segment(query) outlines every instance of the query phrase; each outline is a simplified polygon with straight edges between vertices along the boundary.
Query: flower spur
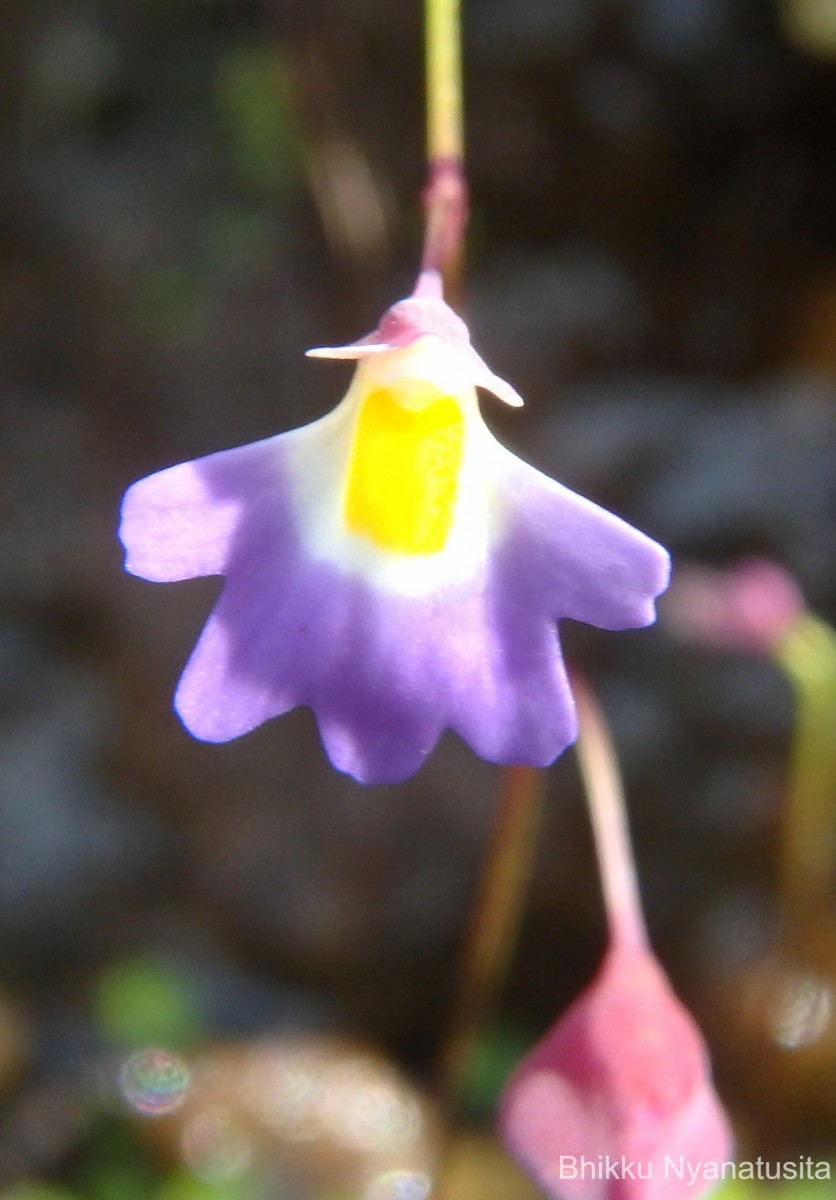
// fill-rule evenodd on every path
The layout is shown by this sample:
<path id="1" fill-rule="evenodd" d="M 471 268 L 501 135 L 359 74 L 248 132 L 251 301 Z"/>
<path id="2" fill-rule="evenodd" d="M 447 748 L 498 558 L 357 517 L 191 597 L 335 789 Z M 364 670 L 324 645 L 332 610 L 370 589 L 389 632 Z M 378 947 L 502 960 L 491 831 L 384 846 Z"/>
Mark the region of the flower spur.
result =
<path id="1" fill-rule="evenodd" d="M 464 322 L 443 302 L 438 274 L 424 271 L 413 295 L 389 308 L 375 332 L 349 346 L 308 351 L 312 356 L 353 359 L 358 364 L 346 397 L 329 415 L 300 429 L 163 470 L 133 484 L 124 497 L 120 532 L 129 572 L 156 582 L 222 574 L 226 583 L 177 687 L 175 709 L 191 734 L 213 743 L 232 739 L 299 705 L 311 706 L 332 764 L 365 783 L 398 782 L 417 770 L 448 726 L 488 761 L 545 766 L 575 739 L 577 722 L 557 636 L 556 619 L 567 616 L 608 630 L 644 626 L 654 621 L 653 599 L 667 586 L 668 554 L 648 537 L 524 463 L 494 440 L 478 412 L 477 386 L 516 406 L 523 400 L 475 353 Z"/>

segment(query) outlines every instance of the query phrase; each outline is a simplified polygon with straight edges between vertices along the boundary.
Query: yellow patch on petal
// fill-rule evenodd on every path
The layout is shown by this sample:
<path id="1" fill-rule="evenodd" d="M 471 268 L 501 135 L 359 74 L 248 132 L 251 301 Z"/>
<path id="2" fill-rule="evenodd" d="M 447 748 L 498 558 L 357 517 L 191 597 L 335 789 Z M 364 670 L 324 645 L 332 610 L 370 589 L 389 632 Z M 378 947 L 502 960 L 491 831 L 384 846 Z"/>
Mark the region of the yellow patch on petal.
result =
<path id="1" fill-rule="evenodd" d="M 401 401 L 394 391 L 382 388 L 371 391 L 362 403 L 356 425 L 345 494 L 345 520 L 350 531 L 368 536 L 378 547 L 405 555 L 429 555 L 443 550 L 453 521 L 464 442 L 464 416 L 456 400 L 431 388 L 432 400 L 408 393 Z"/>

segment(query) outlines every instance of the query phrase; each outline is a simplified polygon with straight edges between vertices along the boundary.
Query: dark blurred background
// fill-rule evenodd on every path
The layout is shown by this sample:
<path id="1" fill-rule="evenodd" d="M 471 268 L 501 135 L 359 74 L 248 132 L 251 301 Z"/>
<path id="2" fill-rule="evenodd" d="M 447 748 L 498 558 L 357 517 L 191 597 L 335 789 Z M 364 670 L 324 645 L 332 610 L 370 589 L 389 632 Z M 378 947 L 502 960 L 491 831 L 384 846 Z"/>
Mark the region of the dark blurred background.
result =
<path id="1" fill-rule="evenodd" d="M 416 778 L 399 787 L 361 788 L 328 767 L 310 713 L 297 712 L 225 747 L 190 741 L 169 708 L 174 684 L 219 586 L 215 580 L 162 588 L 123 575 L 114 526 L 125 486 L 156 468 L 293 427 L 328 412 L 348 384 L 346 366 L 305 361 L 305 348 L 355 339 L 411 287 L 418 259 L 423 161 L 421 15 L 417 1 L 4 0 L 0 17 L 0 492 L 3 505 L 0 618 L 0 1187 L 37 1179 L 78 1196 L 199 1199 L 200 1170 L 183 1176 L 171 1146 L 149 1148 L 101 1082 L 102 1066 L 143 1044 L 195 1048 L 301 1030 L 356 1034 L 417 1079 L 425 1079 L 450 1007 L 458 953 L 492 817 L 498 774 L 450 735 Z M 794 0 L 465 0 L 466 98 L 472 207 L 465 306 L 477 347 L 528 399 L 523 413 L 485 412 L 499 437 L 544 470 L 623 515 L 669 546 L 676 560 L 724 566 L 756 553 L 784 564 L 820 615 L 836 613 L 836 384 L 836 5 Z M 744 1150 L 773 1156 L 836 1152 L 836 1034 L 829 1016 L 836 959 L 827 901 L 810 947 L 785 952 L 775 885 L 794 711 L 790 686 L 770 662 L 687 643 L 666 625 L 619 635 L 566 626 L 565 644 L 601 694 L 623 759 L 650 932 L 677 989 L 706 1028 Z M 599 889 L 572 753 L 556 764 L 521 943 L 498 1011 L 490 1079 L 474 1086 L 473 1114 L 486 1113 L 496 1079 L 592 975 L 604 942 Z M 821 1017 L 814 1034 L 782 1048 L 770 1034 L 771 990 L 801 987 Z M 243 1167 L 206 1184 L 243 1196 Z"/>

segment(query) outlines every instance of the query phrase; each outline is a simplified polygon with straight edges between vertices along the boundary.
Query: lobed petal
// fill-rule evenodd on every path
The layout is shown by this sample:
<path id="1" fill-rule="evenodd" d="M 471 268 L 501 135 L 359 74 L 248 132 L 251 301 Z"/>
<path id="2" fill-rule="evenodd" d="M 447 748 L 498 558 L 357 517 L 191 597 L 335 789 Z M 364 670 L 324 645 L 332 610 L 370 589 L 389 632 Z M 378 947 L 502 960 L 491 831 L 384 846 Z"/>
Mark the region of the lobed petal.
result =
<path id="1" fill-rule="evenodd" d="M 273 488 L 280 436 L 168 468 L 136 482 L 127 490 L 122 504 L 119 536 L 126 551 L 125 568 L 135 575 L 155 582 L 171 582 L 226 572 L 232 539 L 244 506 L 258 506 Z"/>
<path id="2" fill-rule="evenodd" d="M 568 489 L 500 448 L 504 483 L 509 511 L 509 525 L 506 536 L 519 590 L 535 610 L 546 611 L 551 618 L 569 617 L 608 630 L 643 627 L 655 621 L 654 599 L 667 587 L 670 571 L 670 556 L 660 545 L 613 514 Z"/>

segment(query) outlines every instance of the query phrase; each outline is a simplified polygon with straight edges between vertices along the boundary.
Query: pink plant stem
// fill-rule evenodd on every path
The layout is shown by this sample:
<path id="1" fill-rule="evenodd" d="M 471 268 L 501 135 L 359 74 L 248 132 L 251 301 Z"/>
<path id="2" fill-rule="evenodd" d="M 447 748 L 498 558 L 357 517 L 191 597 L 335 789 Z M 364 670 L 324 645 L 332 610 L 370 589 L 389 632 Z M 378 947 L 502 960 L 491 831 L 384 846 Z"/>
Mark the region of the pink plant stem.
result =
<path id="1" fill-rule="evenodd" d="M 428 174 L 422 197 L 425 219 L 425 232 L 421 266 L 422 277 L 437 272 L 449 297 L 456 300 L 461 278 L 463 238 L 468 212 L 463 120 L 462 49 L 460 0 L 424 0 L 425 18 L 425 38 L 427 149 Z"/>
<path id="2" fill-rule="evenodd" d="M 647 946 L 647 935 L 642 911 L 632 850 L 621 778 L 613 745 L 602 711 L 585 683 L 573 676 L 573 686 L 579 718 L 579 732 L 576 748 L 592 824 L 612 947 L 627 950 L 644 950 Z"/>
<path id="3" fill-rule="evenodd" d="M 463 254 L 463 242 L 468 213 L 468 191 L 462 160 L 455 157 L 443 157 L 429 160 L 427 180 L 422 195 L 425 218 L 424 242 L 421 263 L 422 277 L 429 272 L 437 272 L 443 279 L 448 296 L 456 291 L 460 284 Z"/>

